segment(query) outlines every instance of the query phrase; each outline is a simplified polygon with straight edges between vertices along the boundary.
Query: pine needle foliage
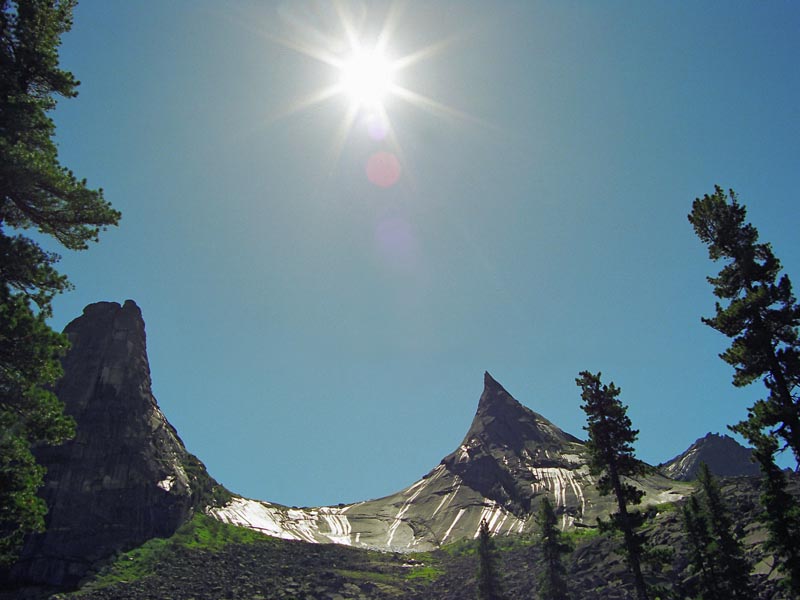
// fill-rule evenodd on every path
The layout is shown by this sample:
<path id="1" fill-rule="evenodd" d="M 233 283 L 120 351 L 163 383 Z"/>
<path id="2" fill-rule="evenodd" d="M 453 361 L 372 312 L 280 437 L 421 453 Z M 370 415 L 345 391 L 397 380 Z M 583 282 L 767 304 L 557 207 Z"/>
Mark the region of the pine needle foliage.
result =
<path id="1" fill-rule="evenodd" d="M 704 600 L 749 600 L 755 597 L 749 574 L 752 570 L 752 566 L 745 557 L 743 546 L 734 533 L 733 523 L 728 509 L 723 502 L 719 486 L 705 463 L 701 467 L 698 478 L 700 489 L 697 495 L 693 495 L 684 509 L 684 522 L 690 547 L 693 570 L 699 574 L 699 587 L 700 597 Z"/>
<path id="2" fill-rule="evenodd" d="M 71 250 L 84 250 L 90 241 L 96 241 L 101 230 L 118 222 L 120 215 L 105 201 L 101 190 L 94 190 L 59 163 L 54 137 L 55 125 L 48 113 L 56 107 L 56 97 L 70 98 L 76 96 L 78 83 L 72 74 L 59 68 L 58 50 L 61 35 L 71 28 L 74 0 L 0 0 L 0 564 L 13 563 L 26 533 L 43 530 L 46 507 L 36 493 L 42 482 L 44 471 L 32 455 L 32 446 L 59 444 L 74 434 L 74 421 L 63 414 L 63 407 L 51 390 L 61 374 L 60 358 L 67 348 L 67 340 L 47 325 L 54 296 L 70 288 L 69 281 L 53 267 L 60 256 L 45 250 L 24 232 L 33 229 Z"/>
<path id="3" fill-rule="evenodd" d="M 794 597 L 800 598 L 800 504 L 796 498 L 787 491 L 787 481 L 785 473 L 775 464 L 774 457 L 778 444 L 773 436 L 762 435 L 756 439 L 754 455 L 760 466 L 763 476 L 761 502 L 765 510 L 760 519 L 766 525 L 769 535 L 765 548 L 775 555 L 778 571 L 784 575 L 783 584 Z"/>
<path id="4" fill-rule="evenodd" d="M 481 521 L 479 532 L 478 557 L 479 561 L 477 575 L 478 591 L 477 600 L 503 600 L 498 577 L 497 556 L 495 547 L 488 524 L 485 519 Z"/>
<path id="5" fill-rule="evenodd" d="M 600 476 L 596 486 L 602 495 L 613 494 L 617 502 L 618 511 L 611 516 L 611 526 L 622 533 L 629 566 L 633 575 L 638 600 L 648 600 L 648 593 L 641 569 L 641 561 L 643 550 L 643 538 L 637 531 L 644 519 L 640 511 L 629 511 L 627 506 L 640 504 L 643 494 L 641 490 L 623 481 L 623 478 L 643 474 L 643 464 L 635 458 L 633 445 L 639 432 L 633 429 L 631 420 L 627 415 L 627 408 L 618 398 L 621 391 L 613 382 L 607 385 L 601 382 L 601 373 L 593 374 L 584 370 L 575 381 L 581 389 L 582 409 L 587 414 L 587 424 L 584 428 L 588 433 L 589 464 L 592 474 Z"/>
<path id="6" fill-rule="evenodd" d="M 684 527 L 689 547 L 689 558 L 691 567 L 697 577 L 697 582 L 693 587 L 699 598 L 709 600 L 720 597 L 717 585 L 718 576 L 714 562 L 710 554 L 711 538 L 707 516 L 696 495 L 692 495 L 682 509 Z"/>
<path id="7" fill-rule="evenodd" d="M 740 204 L 733 189 L 727 194 L 717 185 L 714 193 L 695 200 L 688 218 L 700 240 L 708 246 L 709 257 L 714 261 L 727 261 L 717 276 L 708 278 L 718 299 L 727 301 L 726 307 L 717 301 L 715 317 L 701 319 L 704 323 L 733 339 L 730 347 L 719 356 L 735 368 L 733 384 L 741 388 L 761 378 L 768 391 L 768 397 L 757 402 L 748 410 L 748 418 L 732 428 L 746 436 L 749 431 L 770 430 L 780 437 L 794 453 L 795 459 L 800 465 L 800 407 L 797 393 L 800 382 L 800 308 L 792 292 L 792 285 L 787 275 L 780 276 L 781 264 L 774 254 L 770 244 L 759 242 L 758 230 L 746 220 L 746 208 Z"/>
<path id="8" fill-rule="evenodd" d="M 763 519 L 770 533 L 768 547 L 775 553 L 780 569 L 786 577 L 784 583 L 800 598 L 800 510 L 796 499 L 787 492 L 785 477 L 775 463 L 775 455 L 789 447 L 800 467 L 800 400 L 797 395 L 800 384 L 800 308 L 793 294 L 790 279 L 786 274 L 780 275 L 781 265 L 768 243 L 759 242 L 758 230 L 746 220 L 746 210 L 732 189 L 726 194 L 720 186 L 715 186 L 714 193 L 695 200 L 688 218 L 700 240 L 708 246 L 709 258 L 728 261 L 716 277 L 708 277 L 717 298 L 728 301 L 727 307 L 717 302 L 715 317 L 702 319 L 704 323 L 733 339 L 730 347 L 720 357 L 734 367 L 733 385 L 741 387 L 761 379 L 767 390 L 767 397 L 756 402 L 748 410 L 748 417 L 731 428 L 748 439 L 755 449 L 755 456 L 764 475 L 761 500 L 765 510 Z"/>
<path id="9" fill-rule="evenodd" d="M 567 573 L 563 560 L 565 555 L 572 551 L 572 546 L 566 541 L 557 525 L 557 516 L 548 497 L 544 497 L 541 503 L 536 517 L 539 528 L 539 544 L 542 554 L 542 566 L 539 578 L 539 597 L 543 600 L 568 600 Z"/>

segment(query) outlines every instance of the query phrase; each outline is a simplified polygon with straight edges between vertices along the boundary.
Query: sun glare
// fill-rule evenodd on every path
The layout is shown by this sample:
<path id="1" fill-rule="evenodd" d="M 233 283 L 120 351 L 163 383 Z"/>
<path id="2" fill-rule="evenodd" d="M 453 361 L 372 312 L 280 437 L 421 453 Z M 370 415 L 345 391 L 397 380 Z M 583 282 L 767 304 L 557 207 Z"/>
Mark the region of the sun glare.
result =
<path id="1" fill-rule="evenodd" d="M 336 18 L 328 28 L 306 22 L 304 16 L 286 18 L 296 30 L 296 34 L 289 38 L 266 35 L 270 40 L 332 67 L 336 79 L 300 98 L 270 121 L 310 108 L 338 97 L 345 98 L 348 104 L 333 140 L 332 157 L 337 161 L 348 138 L 358 124 L 364 124 L 367 132 L 372 139 L 382 144 L 381 152 L 376 152 L 366 166 L 367 176 L 376 186 L 390 187 L 399 178 L 402 153 L 387 103 L 405 103 L 438 116 L 475 121 L 471 117 L 407 87 L 408 74 L 401 78 L 397 77 L 401 72 L 406 73 L 412 66 L 437 54 L 457 38 L 452 36 L 398 57 L 387 51 L 398 24 L 403 6 L 402 2 L 393 0 L 377 34 L 364 26 L 365 14 L 349 14 L 345 1 L 333 0 Z"/>
<path id="2" fill-rule="evenodd" d="M 341 66 L 341 78 L 340 82 L 343 92 L 359 107 L 377 108 L 381 106 L 392 86 L 393 65 L 379 52 L 360 49 L 354 52 Z"/>

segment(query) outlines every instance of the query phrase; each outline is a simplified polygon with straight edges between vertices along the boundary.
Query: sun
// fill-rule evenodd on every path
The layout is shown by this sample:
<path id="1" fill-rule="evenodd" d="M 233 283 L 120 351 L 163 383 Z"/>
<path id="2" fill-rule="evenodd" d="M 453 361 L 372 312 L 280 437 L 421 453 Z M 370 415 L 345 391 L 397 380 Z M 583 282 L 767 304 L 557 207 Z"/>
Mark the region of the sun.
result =
<path id="1" fill-rule="evenodd" d="M 258 30 L 270 41 L 288 48 L 326 65 L 332 69 L 332 77 L 322 86 L 312 90 L 269 119 L 267 123 L 339 98 L 346 100 L 346 107 L 332 140 L 331 156 L 335 162 L 353 131 L 361 124 L 372 139 L 383 141 L 397 158 L 403 155 L 390 114 L 395 105 L 406 104 L 439 117 L 474 122 L 474 118 L 410 88 L 408 83 L 411 67 L 438 54 L 460 37 L 456 35 L 434 41 L 407 54 L 397 54 L 391 50 L 391 39 L 398 28 L 404 4 L 398 0 L 392 0 L 381 26 L 373 29 L 365 25 L 365 13 L 349 14 L 346 2 L 331 0 L 335 15 L 331 21 L 322 26 L 302 15 L 289 20 L 296 34 L 289 37 L 278 37 Z"/>
<path id="2" fill-rule="evenodd" d="M 352 54 L 340 64 L 340 84 L 342 92 L 346 95 L 357 108 L 376 109 L 382 107 L 384 101 L 391 91 L 393 87 L 394 64 L 376 49 L 368 50 L 359 48 L 354 50 Z"/>

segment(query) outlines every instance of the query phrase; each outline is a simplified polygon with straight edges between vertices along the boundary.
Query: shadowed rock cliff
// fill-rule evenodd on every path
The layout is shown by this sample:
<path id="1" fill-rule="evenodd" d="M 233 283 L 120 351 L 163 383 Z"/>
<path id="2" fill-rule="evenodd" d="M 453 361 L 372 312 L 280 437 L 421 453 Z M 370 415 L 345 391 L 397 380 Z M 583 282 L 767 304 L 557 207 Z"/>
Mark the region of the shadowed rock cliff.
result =
<path id="1" fill-rule="evenodd" d="M 201 462 L 187 452 L 179 436 L 160 411 L 152 393 L 144 324 L 140 310 L 130 299 L 122 306 L 111 301 L 92 304 L 64 329 L 72 346 L 63 361 L 65 373 L 55 391 L 77 424 L 76 437 L 62 446 L 43 448 L 36 452 L 39 462 L 48 469 L 41 493 L 49 507 L 44 534 L 31 536 L 10 576 L 12 583 L 70 587 L 76 584 L 93 564 L 119 550 L 134 547 L 153 537 L 171 535 L 197 508 L 209 503 L 217 485 L 207 474 Z"/>

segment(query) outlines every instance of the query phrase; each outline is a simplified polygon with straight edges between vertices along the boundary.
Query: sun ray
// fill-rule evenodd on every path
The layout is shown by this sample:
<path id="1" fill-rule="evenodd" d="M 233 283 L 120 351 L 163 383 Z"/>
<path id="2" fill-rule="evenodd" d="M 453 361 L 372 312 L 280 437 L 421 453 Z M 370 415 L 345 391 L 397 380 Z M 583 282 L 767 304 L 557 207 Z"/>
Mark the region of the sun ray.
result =
<path id="1" fill-rule="evenodd" d="M 269 125 L 279 120 L 293 115 L 297 113 L 308 109 L 316 105 L 321 104 L 341 94 L 341 85 L 335 84 L 317 90 L 299 99 L 286 108 L 276 113 L 266 120 L 265 125 Z"/>
<path id="2" fill-rule="evenodd" d="M 456 119 L 490 129 L 495 129 L 495 126 L 481 119 L 459 110 L 402 86 L 394 84 L 391 88 L 390 92 L 410 104 L 437 116 L 443 116 Z"/>
<path id="3" fill-rule="evenodd" d="M 359 50 L 361 46 L 360 38 L 358 32 L 359 27 L 348 17 L 345 10 L 344 3 L 339 0 L 334 0 L 334 5 L 350 49 L 354 51 Z"/>
<path id="4" fill-rule="evenodd" d="M 448 47 L 461 39 L 462 35 L 454 35 L 424 47 L 409 54 L 399 58 L 393 61 L 393 67 L 399 71 L 407 68 L 419 62 L 430 58 L 443 51 Z"/>
<path id="5" fill-rule="evenodd" d="M 398 22 L 404 11 L 405 7 L 397 2 L 392 2 L 389 8 L 389 10 L 377 39 L 375 46 L 375 51 L 381 54 L 385 53 L 391 38 L 396 28 Z"/>
<path id="6" fill-rule="evenodd" d="M 293 40 L 270 33 L 261 28 L 255 26 L 251 21 L 233 17 L 226 13 L 220 12 L 220 17 L 228 20 L 245 30 L 255 34 L 260 37 L 270 42 L 304 55 L 338 69 L 341 65 L 341 59 L 334 53 L 326 49 L 321 45 L 315 45 L 301 39 Z M 333 46 L 334 44 L 330 40 L 328 45 Z M 316 33 L 319 37 L 323 34 Z"/>
<path id="7" fill-rule="evenodd" d="M 261 32 L 261 36 L 270 41 L 286 48 L 292 50 L 335 68 L 340 68 L 342 63 L 341 59 L 333 53 L 323 48 L 300 42 L 290 40 L 263 32 Z"/>

